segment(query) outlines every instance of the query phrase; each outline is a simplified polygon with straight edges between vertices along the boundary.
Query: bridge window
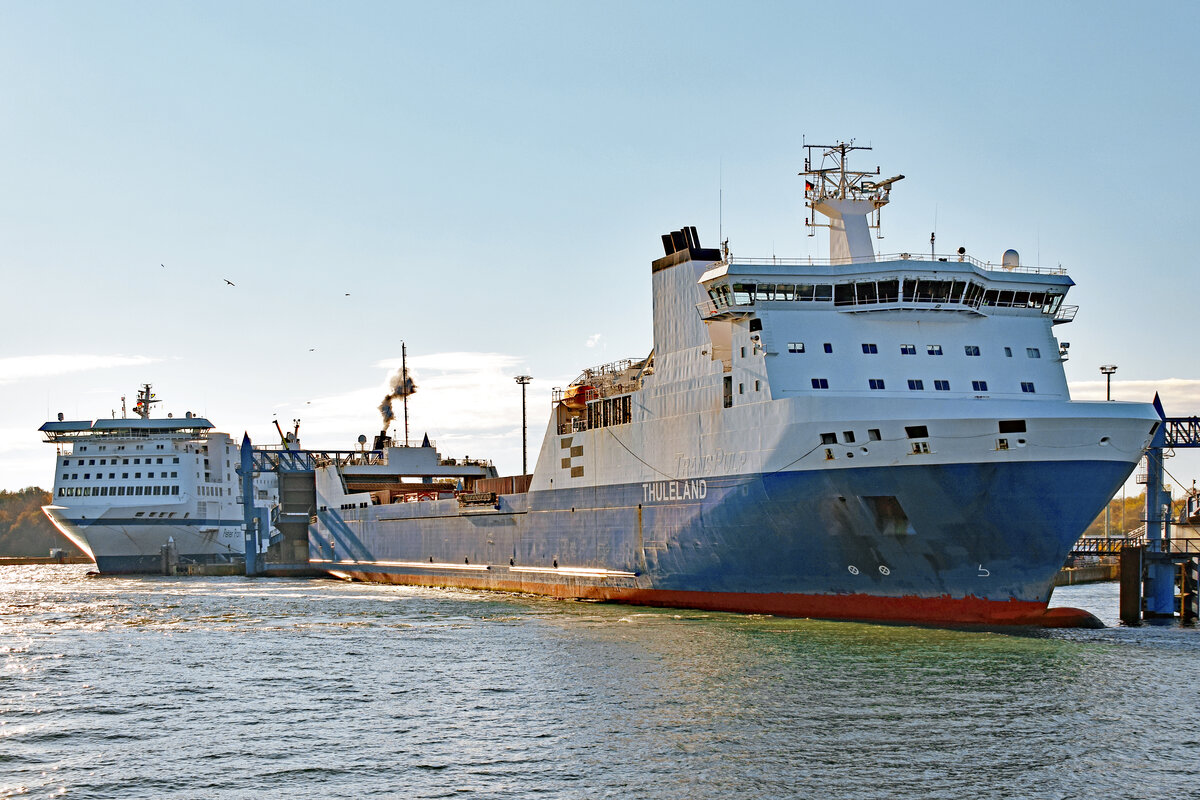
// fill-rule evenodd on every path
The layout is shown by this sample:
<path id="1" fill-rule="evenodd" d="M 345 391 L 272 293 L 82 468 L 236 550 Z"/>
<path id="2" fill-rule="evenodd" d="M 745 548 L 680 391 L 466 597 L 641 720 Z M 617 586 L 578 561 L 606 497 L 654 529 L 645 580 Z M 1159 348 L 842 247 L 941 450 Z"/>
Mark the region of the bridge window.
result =
<path id="1" fill-rule="evenodd" d="M 756 301 L 769 301 L 775 299 L 775 284 L 760 284 L 757 284 L 755 295 Z"/>
<path id="2" fill-rule="evenodd" d="M 878 281 L 877 285 L 878 289 L 878 302 L 883 303 L 891 303 L 898 302 L 899 298 L 899 279 L 888 280 Z"/>
<path id="3" fill-rule="evenodd" d="M 855 289 L 854 284 L 838 284 L 834 286 L 834 302 L 835 306 L 855 305 Z"/>
<path id="4" fill-rule="evenodd" d="M 833 288 L 831 284 L 819 284 L 815 286 L 815 295 L 814 299 L 817 301 L 830 301 L 833 297 Z"/>
<path id="5" fill-rule="evenodd" d="M 795 287 L 791 284 L 778 284 L 776 287 L 775 299 L 781 301 L 792 301 L 795 296 Z"/>
<path id="6" fill-rule="evenodd" d="M 734 302 L 738 305 L 748 305 L 753 304 L 754 296 L 756 289 L 756 284 L 747 284 L 733 283 Z"/>

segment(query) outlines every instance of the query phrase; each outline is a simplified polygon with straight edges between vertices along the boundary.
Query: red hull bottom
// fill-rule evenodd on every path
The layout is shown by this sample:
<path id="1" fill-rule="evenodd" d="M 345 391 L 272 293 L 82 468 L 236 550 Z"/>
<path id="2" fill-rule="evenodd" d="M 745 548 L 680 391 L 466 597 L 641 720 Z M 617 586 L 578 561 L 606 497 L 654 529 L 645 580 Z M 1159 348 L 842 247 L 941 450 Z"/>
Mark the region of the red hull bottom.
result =
<path id="1" fill-rule="evenodd" d="M 546 583 L 526 581 L 481 580 L 454 576 L 387 573 L 334 569 L 336 575 L 369 582 L 432 587 L 445 587 L 541 595 L 555 598 L 603 601 L 636 605 L 836 620 L 944 625 L 1067 627 L 1104 627 L 1092 614 L 1078 609 L 1056 608 L 1048 611 L 1045 603 L 1026 601 L 995 601 L 972 597 L 888 597 L 863 594 L 829 595 L 766 593 L 736 593 L 675 591 L 592 585 L 584 583 Z"/>

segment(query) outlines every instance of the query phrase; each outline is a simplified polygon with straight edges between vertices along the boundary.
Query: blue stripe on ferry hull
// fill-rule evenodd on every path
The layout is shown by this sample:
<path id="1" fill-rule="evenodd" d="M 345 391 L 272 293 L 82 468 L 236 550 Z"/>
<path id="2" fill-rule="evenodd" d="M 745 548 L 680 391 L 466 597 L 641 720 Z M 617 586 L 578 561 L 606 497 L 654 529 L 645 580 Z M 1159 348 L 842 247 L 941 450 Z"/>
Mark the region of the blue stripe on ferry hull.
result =
<path id="1" fill-rule="evenodd" d="M 1132 469 L 1132 464 L 1104 461 L 939 465 L 833 470 L 709 478 L 701 482 L 664 482 L 533 493 L 502 498 L 498 512 L 460 515 L 453 501 L 382 506 L 349 513 L 347 520 L 325 511 L 313 539 L 313 557 L 355 562 L 392 562 L 393 566 L 341 563 L 336 570 L 406 582 L 532 591 L 559 596 L 603 597 L 634 602 L 865 619 L 987 622 L 1024 620 L 1043 609 L 1070 546 Z M 509 558 L 517 568 L 589 567 L 634 572 L 637 578 L 620 580 L 509 574 Z M 479 574 L 453 573 L 435 565 L 465 564 L 496 566 Z M 336 542 L 331 550 L 326 539 L 331 530 Z M 376 520 L 365 525 L 359 514 Z"/>

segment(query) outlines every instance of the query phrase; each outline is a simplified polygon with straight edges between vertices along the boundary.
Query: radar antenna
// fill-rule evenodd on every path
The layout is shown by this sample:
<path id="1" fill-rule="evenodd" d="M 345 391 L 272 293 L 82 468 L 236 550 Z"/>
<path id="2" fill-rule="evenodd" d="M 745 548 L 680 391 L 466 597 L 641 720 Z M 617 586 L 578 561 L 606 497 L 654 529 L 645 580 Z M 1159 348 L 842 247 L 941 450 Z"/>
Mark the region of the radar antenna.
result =
<path id="1" fill-rule="evenodd" d="M 152 392 L 151 384 L 147 383 L 142 385 L 137 394 L 137 399 L 134 410 L 138 417 L 147 420 L 150 416 L 151 406 L 160 402 Z"/>
<path id="2" fill-rule="evenodd" d="M 833 145 L 803 145 L 806 150 L 804 169 L 800 174 L 805 177 L 805 205 L 811 212 L 805 223 L 809 228 L 809 236 L 813 236 L 817 227 L 830 228 L 830 259 L 835 263 L 874 261 L 874 254 L 869 231 L 874 229 L 880 239 L 880 209 L 889 202 L 892 185 L 906 177 L 900 174 L 880 181 L 875 178 L 881 174 L 878 165 L 874 172 L 848 169 L 848 155 L 854 151 L 873 149 L 868 146 L 855 145 L 851 140 Z M 823 223 L 816 220 L 818 212 L 829 220 Z"/>

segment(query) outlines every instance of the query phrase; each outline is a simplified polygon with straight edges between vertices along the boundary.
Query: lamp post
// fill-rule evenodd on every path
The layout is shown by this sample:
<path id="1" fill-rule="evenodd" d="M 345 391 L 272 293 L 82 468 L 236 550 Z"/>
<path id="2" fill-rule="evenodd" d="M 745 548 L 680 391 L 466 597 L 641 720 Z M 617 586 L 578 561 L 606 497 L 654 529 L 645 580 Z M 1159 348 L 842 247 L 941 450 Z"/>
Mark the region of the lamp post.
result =
<path id="1" fill-rule="evenodd" d="M 1104 365 L 1099 368 L 1102 374 L 1106 376 L 1107 383 L 1106 392 L 1106 400 L 1111 401 L 1111 375 L 1117 371 L 1118 366 L 1109 364 L 1111 365 Z"/>
<path id="2" fill-rule="evenodd" d="M 528 474 L 527 465 L 527 447 L 526 424 L 526 387 L 532 380 L 531 376 L 527 375 L 519 375 L 514 378 L 515 382 L 521 385 L 522 397 L 522 475 Z"/>
<path id="3" fill-rule="evenodd" d="M 1106 378 L 1106 401 L 1111 401 L 1111 377 L 1116 372 L 1118 367 L 1109 363 L 1108 365 L 1103 365 L 1099 368 L 1101 372 Z M 1111 498 L 1105 509 L 1105 540 L 1110 539 L 1111 519 Z M 1124 509 L 1122 504 L 1122 514 Z"/>

